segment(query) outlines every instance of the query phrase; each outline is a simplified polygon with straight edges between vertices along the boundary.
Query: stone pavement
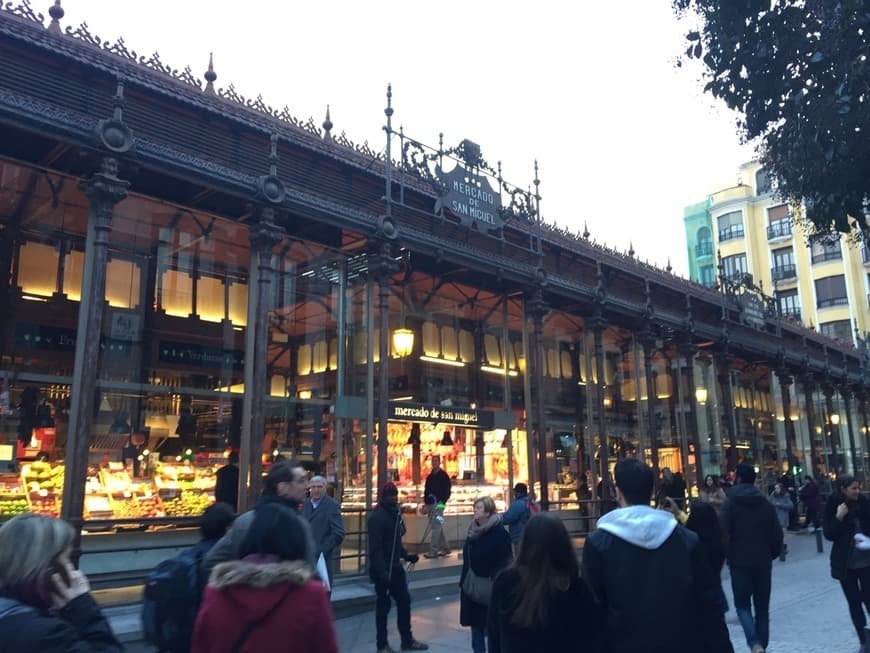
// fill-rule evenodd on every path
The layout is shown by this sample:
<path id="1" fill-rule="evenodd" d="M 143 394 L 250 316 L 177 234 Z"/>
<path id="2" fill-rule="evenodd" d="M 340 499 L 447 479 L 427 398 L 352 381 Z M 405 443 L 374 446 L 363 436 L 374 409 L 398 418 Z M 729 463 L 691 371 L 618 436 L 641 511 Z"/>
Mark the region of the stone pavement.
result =
<path id="1" fill-rule="evenodd" d="M 824 554 L 817 554 L 815 536 L 807 534 L 789 536 L 790 553 L 786 562 L 774 561 L 773 584 L 771 604 L 771 640 L 768 653 L 852 653 L 858 649 L 857 637 L 853 630 L 844 598 L 837 582 L 831 579 L 829 572 L 830 543 L 824 541 Z M 459 606 L 457 593 L 451 590 L 449 594 L 417 602 L 412 607 L 413 631 L 417 639 L 428 642 L 433 653 L 469 652 L 470 648 L 470 631 L 458 625 Z M 336 625 L 342 653 L 375 653 L 374 614 L 370 611 L 359 615 L 337 620 Z M 732 605 L 726 617 L 735 651 L 741 653 L 748 651 Z M 395 625 L 395 608 L 389 615 L 390 641 L 397 648 L 399 643 Z M 727 598 L 732 602 L 727 566 L 722 576 Z M 136 653 L 150 650 L 140 644 L 129 644 L 127 650 Z"/>

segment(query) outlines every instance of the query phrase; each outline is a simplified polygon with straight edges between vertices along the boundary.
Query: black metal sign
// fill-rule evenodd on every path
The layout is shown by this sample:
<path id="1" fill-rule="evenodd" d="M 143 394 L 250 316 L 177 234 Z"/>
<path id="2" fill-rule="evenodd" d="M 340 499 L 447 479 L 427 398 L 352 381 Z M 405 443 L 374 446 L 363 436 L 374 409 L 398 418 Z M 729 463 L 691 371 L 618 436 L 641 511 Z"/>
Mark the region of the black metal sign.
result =
<path id="1" fill-rule="evenodd" d="M 475 174 L 461 166 L 456 166 L 452 171 L 441 174 L 440 180 L 444 188 L 444 193 L 440 201 L 441 207 L 451 213 L 465 226 L 483 231 L 500 229 L 505 225 L 501 213 L 501 200 L 498 192 L 494 190 L 486 176 Z"/>
<path id="2" fill-rule="evenodd" d="M 458 407 L 402 402 L 389 402 L 388 419 L 394 421 L 430 423 L 438 423 L 480 429 L 490 429 L 494 427 L 494 413 L 489 411 Z"/>

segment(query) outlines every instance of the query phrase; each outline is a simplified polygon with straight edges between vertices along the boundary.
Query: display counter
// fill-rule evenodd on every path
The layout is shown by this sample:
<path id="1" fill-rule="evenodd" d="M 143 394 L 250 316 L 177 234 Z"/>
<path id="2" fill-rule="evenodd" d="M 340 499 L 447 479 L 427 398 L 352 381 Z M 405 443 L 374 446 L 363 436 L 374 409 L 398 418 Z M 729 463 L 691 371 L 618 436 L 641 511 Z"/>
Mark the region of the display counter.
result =
<path id="1" fill-rule="evenodd" d="M 482 484 L 464 481 L 454 481 L 451 490 L 451 497 L 446 505 L 444 516 L 457 515 L 472 515 L 474 502 L 478 497 L 489 496 L 494 499 L 497 511 L 502 512 L 506 509 L 506 488 L 500 485 Z M 421 512 L 423 504 L 424 485 L 408 485 L 397 485 L 399 496 L 399 501 L 403 514 L 417 514 Z M 365 488 L 349 487 L 344 489 L 341 506 L 343 512 L 350 512 L 365 510 Z"/>

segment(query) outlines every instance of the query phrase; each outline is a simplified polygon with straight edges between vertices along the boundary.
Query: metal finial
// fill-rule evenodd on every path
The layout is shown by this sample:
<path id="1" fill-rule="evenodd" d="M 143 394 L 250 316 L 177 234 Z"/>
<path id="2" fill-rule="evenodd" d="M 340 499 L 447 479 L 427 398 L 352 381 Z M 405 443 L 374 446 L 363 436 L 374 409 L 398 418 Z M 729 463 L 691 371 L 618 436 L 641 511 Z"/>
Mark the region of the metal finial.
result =
<path id="1" fill-rule="evenodd" d="M 206 86 L 203 93 L 211 94 L 215 94 L 214 81 L 218 78 L 214 70 L 213 61 L 213 53 L 210 53 L 208 67 L 204 75 L 206 82 Z"/>
<path id="2" fill-rule="evenodd" d="M 278 133 L 272 133 L 270 139 L 270 154 L 269 158 L 270 164 L 270 175 L 274 177 L 277 175 L 277 168 L 278 156 L 277 152 L 278 138 Z"/>
<path id="3" fill-rule="evenodd" d="M 393 115 L 393 110 L 391 105 L 392 93 L 392 89 L 391 84 L 388 84 L 387 95 L 387 106 L 384 112 L 388 119 Z"/>
<path id="4" fill-rule="evenodd" d="M 326 115 L 324 122 L 323 121 L 322 125 L 324 132 L 323 138 L 326 140 L 332 140 L 331 131 L 333 124 L 330 117 L 330 106 L 327 104 Z"/>
<path id="5" fill-rule="evenodd" d="M 591 234 L 589 232 L 587 223 L 584 219 L 584 230 L 582 235 L 585 240 L 589 240 Z"/>
<path id="6" fill-rule="evenodd" d="M 55 0 L 54 4 L 48 11 L 49 15 L 52 19 L 47 29 L 53 33 L 61 34 L 60 20 L 66 14 L 61 6 L 61 0 Z"/>
<path id="7" fill-rule="evenodd" d="M 635 250 L 634 250 L 632 241 L 630 241 L 630 246 L 628 252 L 628 257 L 633 258 L 635 254 Z"/>
<path id="8" fill-rule="evenodd" d="M 672 273 L 672 267 L 670 257 L 668 257 L 668 262 L 666 268 L 666 272 L 671 273 Z"/>
<path id="9" fill-rule="evenodd" d="M 115 120 L 121 122 L 123 119 L 123 108 L 125 103 L 124 96 L 124 80 L 118 77 L 116 88 L 116 92 L 113 98 L 113 116 Z"/>

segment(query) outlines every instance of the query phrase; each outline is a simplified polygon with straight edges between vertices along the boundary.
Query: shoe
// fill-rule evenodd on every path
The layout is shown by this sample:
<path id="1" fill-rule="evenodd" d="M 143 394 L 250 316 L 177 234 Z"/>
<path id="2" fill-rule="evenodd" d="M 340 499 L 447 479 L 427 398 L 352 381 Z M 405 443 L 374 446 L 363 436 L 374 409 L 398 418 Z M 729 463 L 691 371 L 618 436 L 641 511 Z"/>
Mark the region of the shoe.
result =
<path id="1" fill-rule="evenodd" d="M 410 643 L 402 644 L 401 649 L 403 651 L 421 651 L 428 650 L 429 646 L 426 644 L 416 640 L 412 640 Z"/>
<path id="2" fill-rule="evenodd" d="M 444 557 L 449 556 L 453 553 L 452 552 L 451 550 L 443 550 L 438 552 L 438 556 L 442 556 Z"/>
<path id="3" fill-rule="evenodd" d="M 757 643 L 757 644 L 753 645 L 751 649 L 751 653 L 765 653 L 765 649 L 761 644 Z"/>
<path id="4" fill-rule="evenodd" d="M 432 559 L 437 558 L 439 554 L 434 552 L 428 552 L 423 554 L 423 557 L 428 559 Z"/>

